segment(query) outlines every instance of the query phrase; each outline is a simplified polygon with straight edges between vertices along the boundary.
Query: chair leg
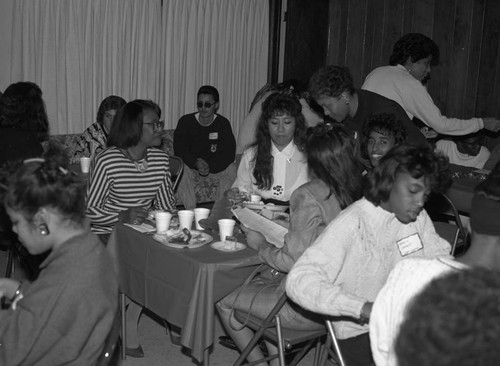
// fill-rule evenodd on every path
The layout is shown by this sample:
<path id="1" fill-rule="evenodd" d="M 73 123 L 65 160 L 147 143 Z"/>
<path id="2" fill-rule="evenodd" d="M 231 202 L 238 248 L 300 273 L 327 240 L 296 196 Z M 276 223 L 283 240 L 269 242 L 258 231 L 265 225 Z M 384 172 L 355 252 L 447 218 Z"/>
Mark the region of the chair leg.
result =
<path id="1" fill-rule="evenodd" d="M 281 321 L 278 313 L 275 316 L 276 328 L 278 339 L 278 348 L 279 362 L 280 366 L 285 366 L 285 358 L 284 343 L 281 326 Z"/>
<path id="2" fill-rule="evenodd" d="M 126 360 L 126 301 L 125 294 L 121 293 L 120 294 L 120 300 L 121 322 L 121 356 L 122 360 Z"/>
<path id="3" fill-rule="evenodd" d="M 341 351 L 336 338 L 332 322 L 330 321 L 326 321 L 327 328 L 331 338 L 334 348 L 340 362 L 340 366 L 345 366 L 345 363 L 342 356 Z"/>

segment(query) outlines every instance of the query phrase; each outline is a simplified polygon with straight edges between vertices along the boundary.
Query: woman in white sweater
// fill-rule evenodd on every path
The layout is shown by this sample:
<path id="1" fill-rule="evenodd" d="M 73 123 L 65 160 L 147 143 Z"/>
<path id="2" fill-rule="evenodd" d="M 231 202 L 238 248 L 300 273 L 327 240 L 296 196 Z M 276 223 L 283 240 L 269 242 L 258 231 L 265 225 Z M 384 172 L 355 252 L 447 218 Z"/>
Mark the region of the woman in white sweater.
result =
<path id="1" fill-rule="evenodd" d="M 375 297 L 384 284 L 392 268 L 402 259 L 412 257 L 432 257 L 449 254 L 450 245 L 436 233 L 433 225 L 423 206 L 430 191 L 443 189 L 451 181 L 446 158 L 433 152 L 428 147 L 416 147 L 404 144 L 392 149 L 368 175 L 365 197 L 355 202 L 339 214 L 298 260 L 288 275 L 286 289 L 289 297 L 307 310 L 341 319 L 335 319 L 335 328 L 347 365 L 364 365 L 372 363 L 367 324 Z"/>
<path id="2" fill-rule="evenodd" d="M 491 117 L 464 119 L 450 118 L 442 115 L 439 109 L 434 103 L 423 83 L 430 75 L 431 65 L 437 65 L 439 60 L 439 48 L 433 40 L 420 33 L 409 33 L 400 38 L 395 44 L 389 62 L 389 66 L 384 66 L 374 69 L 366 78 L 361 88 L 382 95 L 399 103 L 407 113 L 410 119 L 416 117 L 425 124 L 441 134 L 452 135 L 463 135 L 475 132 L 483 128 L 496 132 L 500 130 L 500 120 Z"/>

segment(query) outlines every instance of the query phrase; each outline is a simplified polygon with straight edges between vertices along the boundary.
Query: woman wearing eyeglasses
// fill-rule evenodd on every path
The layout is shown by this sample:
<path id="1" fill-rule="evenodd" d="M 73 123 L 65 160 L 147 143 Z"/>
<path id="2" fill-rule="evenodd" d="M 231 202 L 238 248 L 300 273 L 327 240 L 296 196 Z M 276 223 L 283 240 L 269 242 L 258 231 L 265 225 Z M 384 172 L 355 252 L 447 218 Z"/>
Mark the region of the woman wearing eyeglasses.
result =
<path id="1" fill-rule="evenodd" d="M 182 116 L 179 121 L 174 133 L 174 147 L 175 155 L 180 156 L 185 165 L 183 176 L 179 184 L 178 193 L 185 207 L 191 209 L 196 207 L 195 182 L 196 175 L 205 176 L 212 175 L 219 183 L 216 194 L 216 199 L 220 198 L 225 191 L 230 188 L 236 176 L 235 156 L 236 142 L 232 131 L 230 122 L 224 117 L 216 113 L 219 107 L 219 94 L 216 88 L 208 84 L 199 88 L 197 95 L 197 112 Z"/>
<path id="2" fill-rule="evenodd" d="M 119 110 L 113 122 L 108 139 L 108 148 L 98 155 L 91 165 L 87 198 L 87 216 L 91 221 L 92 231 L 99 235 L 105 244 L 115 224 L 119 222 L 137 224 L 141 224 L 151 209 L 172 210 L 176 205 L 170 177 L 168 153 L 154 147 L 161 145 L 163 124 L 159 119 L 162 112 L 156 103 L 146 100 L 133 100 Z M 127 340 L 126 351 L 128 356 L 143 357 L 143 350 L 138 343 L 137 324 L 143 307 L 131 302 L 127 309 Z"/>

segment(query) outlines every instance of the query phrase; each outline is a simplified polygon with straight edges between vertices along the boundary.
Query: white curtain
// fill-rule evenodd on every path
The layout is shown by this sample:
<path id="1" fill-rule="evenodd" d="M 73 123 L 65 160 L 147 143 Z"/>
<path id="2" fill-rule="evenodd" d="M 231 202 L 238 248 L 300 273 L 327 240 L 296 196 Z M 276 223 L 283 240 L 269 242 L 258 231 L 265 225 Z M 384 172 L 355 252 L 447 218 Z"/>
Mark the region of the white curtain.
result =
<path id="1" fill-rule="evenodd" d="M 196 92 L 201 85 L 209 84 L 215 86 L 220 94 L 220 106 L 219 113 L 228 118 L 232 124 L 235 135 L 248 110 L 254 95 L 267 81 L 268 44 L 269 32 L 269 7 L 268 0 L 163 0 L 163 42 L 162 57 L 164 64 L 161 75 L 162 89 L 161 99 L 165 107 L 165 119 L 167 128 L 175 128 L 178 120 L 183 114 L 196 111 Z"/>
<path id="2" fill-rule="evenodd" d="M 94 122 L 97 109 L 102 99 L 111 94 L 120 95 L 128 101 L 137 98 L 151 99 L 159 103 L 164 113 L 167 128 L 175 128 L 178 119 L 181 115 L 195 110 L 196 89 L 204 83 L 217 86 L 221 95 L 221 107 L 219 112 L 229 118 L 236 134 L 239 123 L 246 113 L 253 95 L 267 80 L 268 15 L 269 9 L 268 0 L 162 0 L 143 0 L 17 0 L 14 4 L 12 43 L 11 82 L 27 80 L 36 82 L 42 88 L 50 121 L 51 134 L 78 133 Z"/>

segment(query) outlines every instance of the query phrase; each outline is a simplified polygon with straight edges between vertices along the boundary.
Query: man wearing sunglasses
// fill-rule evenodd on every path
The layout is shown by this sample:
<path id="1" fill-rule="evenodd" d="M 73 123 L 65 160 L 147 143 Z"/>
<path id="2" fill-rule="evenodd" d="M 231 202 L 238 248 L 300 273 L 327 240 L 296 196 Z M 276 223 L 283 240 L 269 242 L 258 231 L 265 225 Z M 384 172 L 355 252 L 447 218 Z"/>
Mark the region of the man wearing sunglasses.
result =
<path id="1" fill-rule="evenodd" d="M 236 176 L 236 167 L 234 163 L 236 143 L 230 123 L 226 118 L 216 113 L 219 106 L 219 94 L 215 86 L 205 85 L 198 89 L 196 106 L 198 111 L 182 116 L 179 121 L 174 133 L 174 151 L 177 156 L 181 157 L 185 164 L 184 173 L 179 185 L 178 193 L 186 209 L 196 208 L 195 188 L 194 184 L 196 175 L 204 177 L 212 174 L 219 183 L 215 199 L 220 198 L 225 191 L 230 188 Z"/>

